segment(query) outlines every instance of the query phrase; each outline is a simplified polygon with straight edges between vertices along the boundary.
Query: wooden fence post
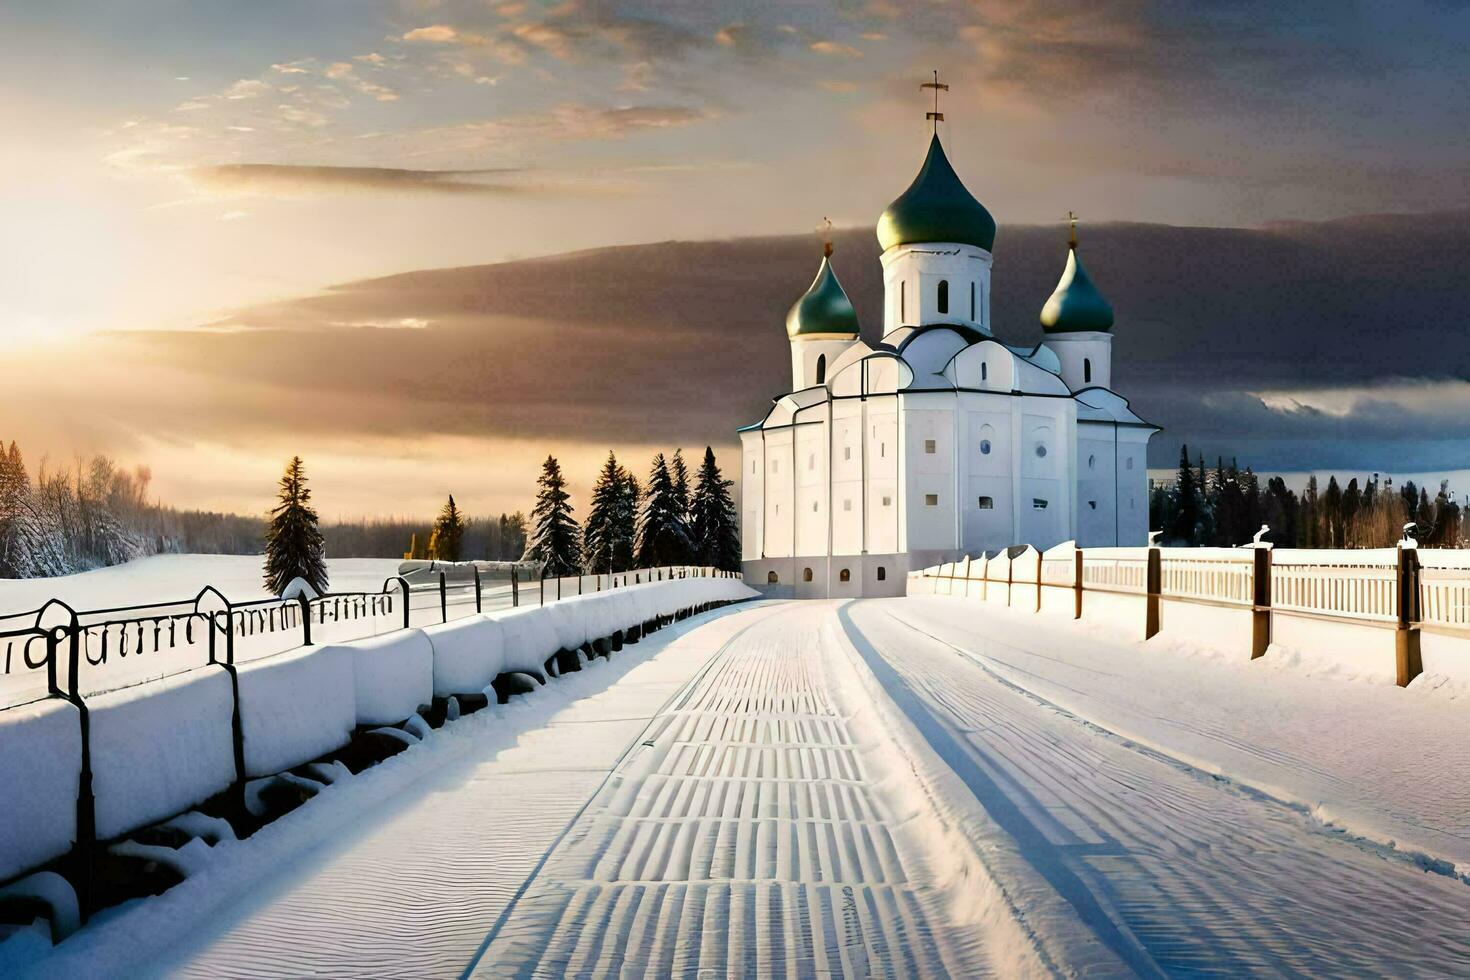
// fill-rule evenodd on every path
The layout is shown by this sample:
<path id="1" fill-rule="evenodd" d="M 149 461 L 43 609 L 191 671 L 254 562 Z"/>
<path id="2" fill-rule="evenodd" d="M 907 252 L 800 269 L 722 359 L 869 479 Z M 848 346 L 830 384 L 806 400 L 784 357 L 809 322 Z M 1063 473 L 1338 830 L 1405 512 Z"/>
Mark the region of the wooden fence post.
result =
<path id="1" fill-rule="evenodd" d="M 1420 615 L 1419 588 L 1420 570 L 1416 548 L 1406 548 L 1400 543 L 1397 553 L 1397 625 L 1395 633 L 1396 659 L 1396 684 L 1404 688 L 1423 671 L 1418 622 Z"/>
<path id="2" fill-rule="evenodd" d="M 1150 546 L 1147 552 L 1146 595 L 1146 613 L 1145 636 L 1146 641 L 1160 631 L 1160 601 L 1162 584 L 1161 563 L 1161 552 L 1158 547 Z"/>
<path id="3" fill-rule="evenodd" d="M 1036 586 L 1036 601 L 1035 612 L 1039 613 L 1042 609 L 1043 571 L 1043 566 L 1042 553 L 1038 551 L 1037 573 Z"/>
<path id="4" fill-rule="evenodd" d="M 1272 614 L 1271 610 L 1272 592 L 1271 578 L 1272 562 L 1272 548 L 1257 545 L 1253 550 L 1253 603 L 1251 660 L 1256 659 L 1264 655 L 1271 642 L 1272 628 Z"/>
<path id="5" fill-rule="evenodd" d="M 1083 599 L 1083 574 L 1084 560 L 1082 548 L 1074 549 L 1074 619 L 1080 620 L 1082 615 Z"/>

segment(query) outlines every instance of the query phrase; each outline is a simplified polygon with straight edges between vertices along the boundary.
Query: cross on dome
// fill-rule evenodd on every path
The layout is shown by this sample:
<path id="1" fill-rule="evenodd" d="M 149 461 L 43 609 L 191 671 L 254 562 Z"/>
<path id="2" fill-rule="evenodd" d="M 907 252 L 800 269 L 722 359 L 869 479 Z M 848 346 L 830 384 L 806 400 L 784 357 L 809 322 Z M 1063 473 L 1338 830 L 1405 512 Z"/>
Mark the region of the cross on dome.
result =
<path id="1" fill-rule="evenodd" d="M 933 72 L 933 81 L 920 84 L 922 89 L 934 89 L 934 110 L 926 113 L 926 120 L 932 120 L 934 124 L 934 131 L 937 135 L 937 124 L 945 118 L 943 113 L 939 111 L 939 91 L 949 91 L 949 84 L 939 82 L 939 74 L 936 68 Z"/>

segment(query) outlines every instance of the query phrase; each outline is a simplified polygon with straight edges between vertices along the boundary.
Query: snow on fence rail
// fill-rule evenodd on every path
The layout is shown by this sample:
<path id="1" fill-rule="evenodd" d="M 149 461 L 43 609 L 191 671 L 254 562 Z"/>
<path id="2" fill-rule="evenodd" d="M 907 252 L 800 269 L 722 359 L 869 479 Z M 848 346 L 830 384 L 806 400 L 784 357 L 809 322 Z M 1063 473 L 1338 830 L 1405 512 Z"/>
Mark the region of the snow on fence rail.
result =
<path id="1" fill-rule="evenodd" d="M 459 603 L 470 611 L 454 619 L 446 573 L 432 584 L 439 600 L 421 620 L 413 586 L 403 577 L 388 580 L 383 591 L 234 604 L 209 587 L 191 601 L 80 612 L 55 601 L 32 613 L 0 619 L 0 640 L 16 665 L 42 678 L 43 695 L 0 709 L 0 785 L 13 791 L 0 792 L 0 884 L 22 872 L 51 865 L 76 882 L 87 882 L 98 842 L 134 831 L 224 794 L 243 807 L 247 781 L 279 774 L 339 750 L 368 726 L 405 724 L 430 703 L 498 694 L 502 683 L 532 685 L 578 664 L 578 654 L 607 653 L 649 629 L 704 608 L 754 596 L 736 574 L 703 567 L 670 567 L 584 578 L 581 593 L 553 589 L 514 584 L 508 606 L 476 615 L 479 598 Z M 203 655 L 187 668 L 98 693 L 88 689 L 83 664 L 101 671 L 118 658 L 180 652 L 175 647 Z M 85 887 L 79 886 L 84 912 L 90 908 Z"/>
<path id="2" fill-rule="evenodd" d="M 1042 553 L 1024 545 L 910 572 L 908 594 L 963 595 L 1025 608 L 1066 612 L 1079 620 L 1086 613 L 1143 632 L 1144 640 L 1171 629 L 1182 638 L 1202 639 L 1239 634 L 1238 642 L 1249 645 L 1251 659 L 1262 656 L 1273 641 L 1289 646 L 1323 649 L 1367 673 L 1381 673 L 1387 632 L 1394 633 L 1394 680 L 1403 687 L 1424 671 L 1424 633 L 1433 656 L 1443 656 L 1441 671 L 1470 677 L 1470 555 L 1462 551 L 1420 550 L 1410 542 L 1391 549 L 1351 550 L 1274 549 L 1269 543 L 1237 548 L 1077 548 L 1070 541 Z"/>

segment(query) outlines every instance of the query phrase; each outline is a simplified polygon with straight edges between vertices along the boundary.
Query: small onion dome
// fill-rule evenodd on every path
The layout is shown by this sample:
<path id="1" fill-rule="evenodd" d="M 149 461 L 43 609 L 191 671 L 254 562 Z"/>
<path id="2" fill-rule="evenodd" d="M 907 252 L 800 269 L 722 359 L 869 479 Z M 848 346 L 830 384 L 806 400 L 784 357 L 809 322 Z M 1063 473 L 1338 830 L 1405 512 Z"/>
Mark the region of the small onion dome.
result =
<path id="1" fill-rule="evenodd" d="M 817 274 L 808 290 L 789 310 L 786 320 L 788 337 L 792 339 L 822 335 L 849 335 L 855 337 L 859 334 L 859 326 L 855 310 L 830 265 L 830 250 L 823 258 Z"/>
<path id="2" fill-rule="evenodd" d="M 950 165 L 936 133 L 932 139 L 922 168 L 907 190 L 882 213 L 877 226 L 877 235 L 883 250 L 905 244 L 939 242 L 952 242 L 970 245 L 992 251 L 997 225 L 988 210 L 969 193 Z"/>
<path id="3" fill-rule="evenodd" d="M 1040 312 L 1040 321 L 1047 333 L 1055 333 L 1110 330 L 1114 322 L 1114 310 L 1096 288 L 1079 259 L 1075 244 L 1070 248 L 1066 267 L 1055 290 Z"/>

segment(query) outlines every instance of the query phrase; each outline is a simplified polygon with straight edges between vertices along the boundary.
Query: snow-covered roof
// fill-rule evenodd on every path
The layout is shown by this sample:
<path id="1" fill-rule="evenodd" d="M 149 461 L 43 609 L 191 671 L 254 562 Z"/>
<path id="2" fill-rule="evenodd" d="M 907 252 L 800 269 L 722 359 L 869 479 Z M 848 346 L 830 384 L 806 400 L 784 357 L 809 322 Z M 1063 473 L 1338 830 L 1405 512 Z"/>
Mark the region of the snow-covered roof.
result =
<path id="1" fill-rule="evenodd" d="M 842 352 L 829 366 L 826 383 L 778 397 L 765 419 L 739 431 L 759 430 L 802 422 L 801 413 L 834 398 L 857 397 L 901 392 L 970 391 L 1076 398 L 1079 421 L 1149 425 L 1129 409 L 1127 400 L 1100 386 L 1072 393 L 1061 377 L 1061 363 L 1056 353 L 1043 344 L 1028 347 L 1006 344 L 964 325 L 940 324 L 894 329 L 876 347 L 859 340 Z"/>

